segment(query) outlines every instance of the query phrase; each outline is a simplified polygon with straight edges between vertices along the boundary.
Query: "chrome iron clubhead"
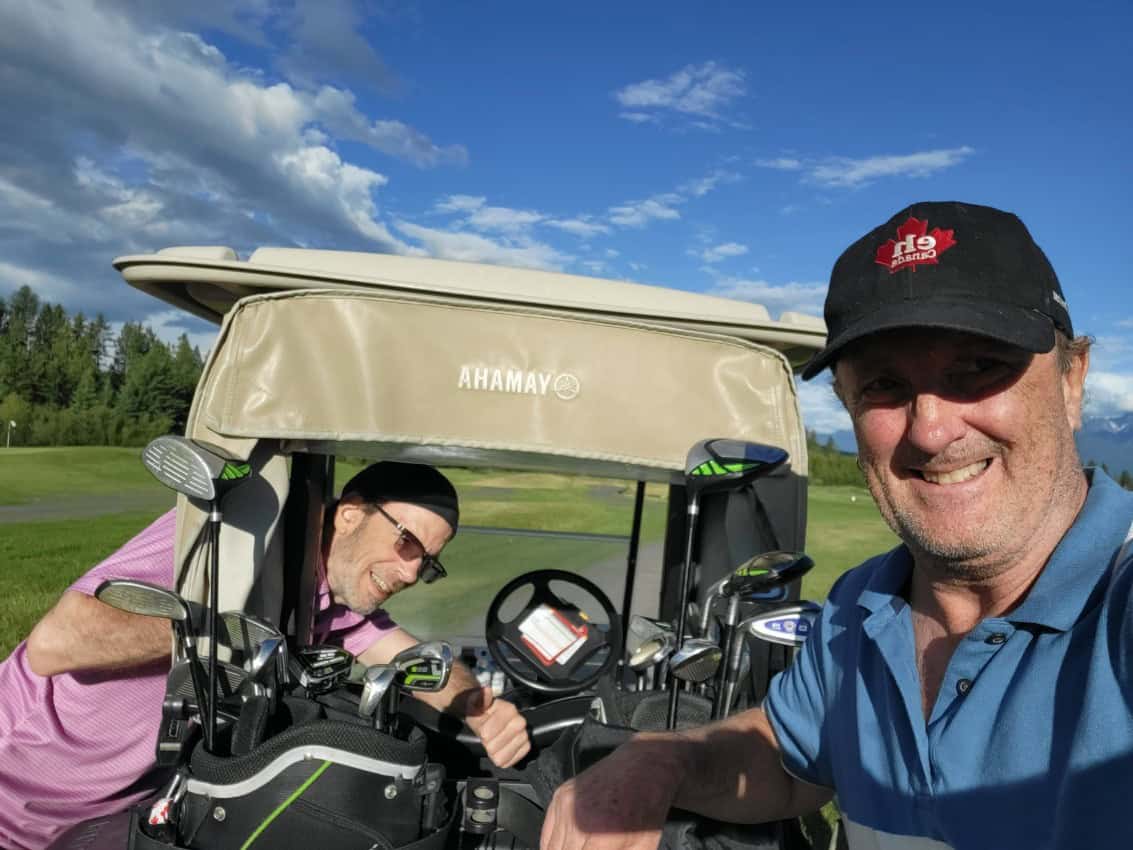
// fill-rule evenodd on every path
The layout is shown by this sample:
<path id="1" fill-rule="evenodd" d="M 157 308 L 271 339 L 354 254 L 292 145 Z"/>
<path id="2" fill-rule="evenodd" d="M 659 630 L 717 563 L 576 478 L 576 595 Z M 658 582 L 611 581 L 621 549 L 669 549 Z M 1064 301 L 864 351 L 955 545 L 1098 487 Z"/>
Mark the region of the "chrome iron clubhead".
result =
<path id="1" fill-rule="evenodd" d="M 373 719 L 374 728 L 378 731 L 386 731 L 389 722 L 388 697 L 392 689 L 396 690 L 397 668 L 390 664 L 379 664 L 368 667 L 363 676 L 363 689 L 360 697 L 358 711 L 359 716 Z"/>
<path id="2" fill-rule="evenodd" d="M 664 631 L 645 641 L 635 650 L 628 660 L 628 665 L 632 671 L 639 672 L 644 671 L 649 667 L 660 663 L 672 654 L 675 648 L 675 634 L 671 631 Z"/>
<path id="3" fill-rule="evenodd" d="M 675 679 L 695 684 L 708 681 L 716 673 L 722 658 L 722 649 L 712 641 L 701 638 L 689 638 L 673 655 L 670 662 L 670 671 Z"/>
<path id="4" fill-rule="evenodd" d="M 398 685 L 406 691 L 436 692 L 444 689 L 448 682 L 454 662 L 455 656 L 452 645 L 444 641 L 429 641 L 408 648 L 394 657 L 390 662 L 398 671 Z"/>

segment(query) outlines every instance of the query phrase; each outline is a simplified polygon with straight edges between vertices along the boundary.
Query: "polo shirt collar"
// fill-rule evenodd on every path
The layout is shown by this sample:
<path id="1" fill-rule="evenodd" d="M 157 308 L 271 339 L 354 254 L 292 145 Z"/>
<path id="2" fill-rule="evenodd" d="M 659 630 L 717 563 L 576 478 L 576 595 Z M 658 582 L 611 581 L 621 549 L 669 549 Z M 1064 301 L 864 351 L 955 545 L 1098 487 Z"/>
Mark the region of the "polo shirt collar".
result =
<path id="1" fill-rule="evenodd" d="M 1086 501 L 1074 523 L 1059 543 L 1022 604 L 1002 618 L 1013 623 L 1030 623 L 1060 631 L 1068 631 L 1080 617 L 1101 576 L 1105 573 L 1133 524 L 1133 497 L 1105 475 L 1091 468 L 1086 470 L 1089 487 Z M 904 596 L 913 564 L 912 555 L 903 544 L 879 557 L 879 561 L 858 599 L 858 604 L 876 615 L 890 615 L 874 618 L 879 626 L 908 604 Z"/>
<path id="2" fill-rule="evenodd" d="M 1003 618 L 1015 623 L 1030 623 L 1061 631 L 1068 631 L 1081 616 L 1100 579 L 1107 572 L 1133 521 L 1133 498 L 1106 475 L 1092 468 L 1086 470 L 1089 487 L 1087 498 L 1076 520 L 1060 541 L 1022 604 Z"/>

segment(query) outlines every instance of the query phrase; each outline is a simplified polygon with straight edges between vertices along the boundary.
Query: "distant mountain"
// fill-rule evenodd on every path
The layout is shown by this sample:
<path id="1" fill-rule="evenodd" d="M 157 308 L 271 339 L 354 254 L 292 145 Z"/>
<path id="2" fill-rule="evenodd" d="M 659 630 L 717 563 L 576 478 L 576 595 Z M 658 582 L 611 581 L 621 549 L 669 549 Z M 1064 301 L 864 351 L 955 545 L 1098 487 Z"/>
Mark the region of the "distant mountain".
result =
<path id="1" fill-rule="evenodd" d="M 1125 469 L 1133 473 L 1133 412 L 1114 417 L 1087 419 L 1076 437 L 1080 456 L 1083 462 L 1094 461 L 1099 465 L 1104 463 L 1115 478 Z"/>

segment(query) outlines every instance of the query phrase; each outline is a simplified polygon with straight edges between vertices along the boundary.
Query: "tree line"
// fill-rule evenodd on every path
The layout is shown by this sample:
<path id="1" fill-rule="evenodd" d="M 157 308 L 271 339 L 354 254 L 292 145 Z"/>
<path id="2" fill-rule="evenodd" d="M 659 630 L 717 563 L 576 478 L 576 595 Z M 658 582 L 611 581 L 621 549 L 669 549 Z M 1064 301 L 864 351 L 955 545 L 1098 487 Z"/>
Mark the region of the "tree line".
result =
<path id="1" fill-rule="evenodd" d="M 7 298 L 0 297 L 0 441 L 10 439 L 12 446 L 83 445 L 138 446 L 163 433 L 182 432 L 195 388 L 203 366 L 202 355 L 183 334 L 174 346 L 161 341 L 153 330 L 138 323 L 126 322 L 116 334 L 101 313 L 92 319 L 78 313 L 71 317 L 60 305 L 44 303 L 26 285 Z"/>

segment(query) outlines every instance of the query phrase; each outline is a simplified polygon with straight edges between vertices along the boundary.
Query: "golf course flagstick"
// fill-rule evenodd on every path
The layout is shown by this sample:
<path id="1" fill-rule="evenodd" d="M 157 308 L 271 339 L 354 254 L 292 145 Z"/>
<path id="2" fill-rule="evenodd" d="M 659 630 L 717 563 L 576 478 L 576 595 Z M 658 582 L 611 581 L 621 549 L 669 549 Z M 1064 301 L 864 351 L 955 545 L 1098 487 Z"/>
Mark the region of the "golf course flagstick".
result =
<path id="1" fill-rule="evenodd" d="M 700 496 L 705 492 L 737 488 L 780 467 L 790 457 L 786 451 L 777 447 L 731 439 L 718 438 L 699 441 L 691 447 L 686 458 L 685 471 L 685 484 L 688 495 L 688 513 L 685 557 L 682 569 L 680 595 L 678 599 L 678 618 L 675 644 L 678 648 L 684 645 L 694 537 L 699 514 Z M 675 728 L 679 696 L 676 681 L 670 668 L 669 680 L 670 692 L 667 719 L 667 729 Z"/>

